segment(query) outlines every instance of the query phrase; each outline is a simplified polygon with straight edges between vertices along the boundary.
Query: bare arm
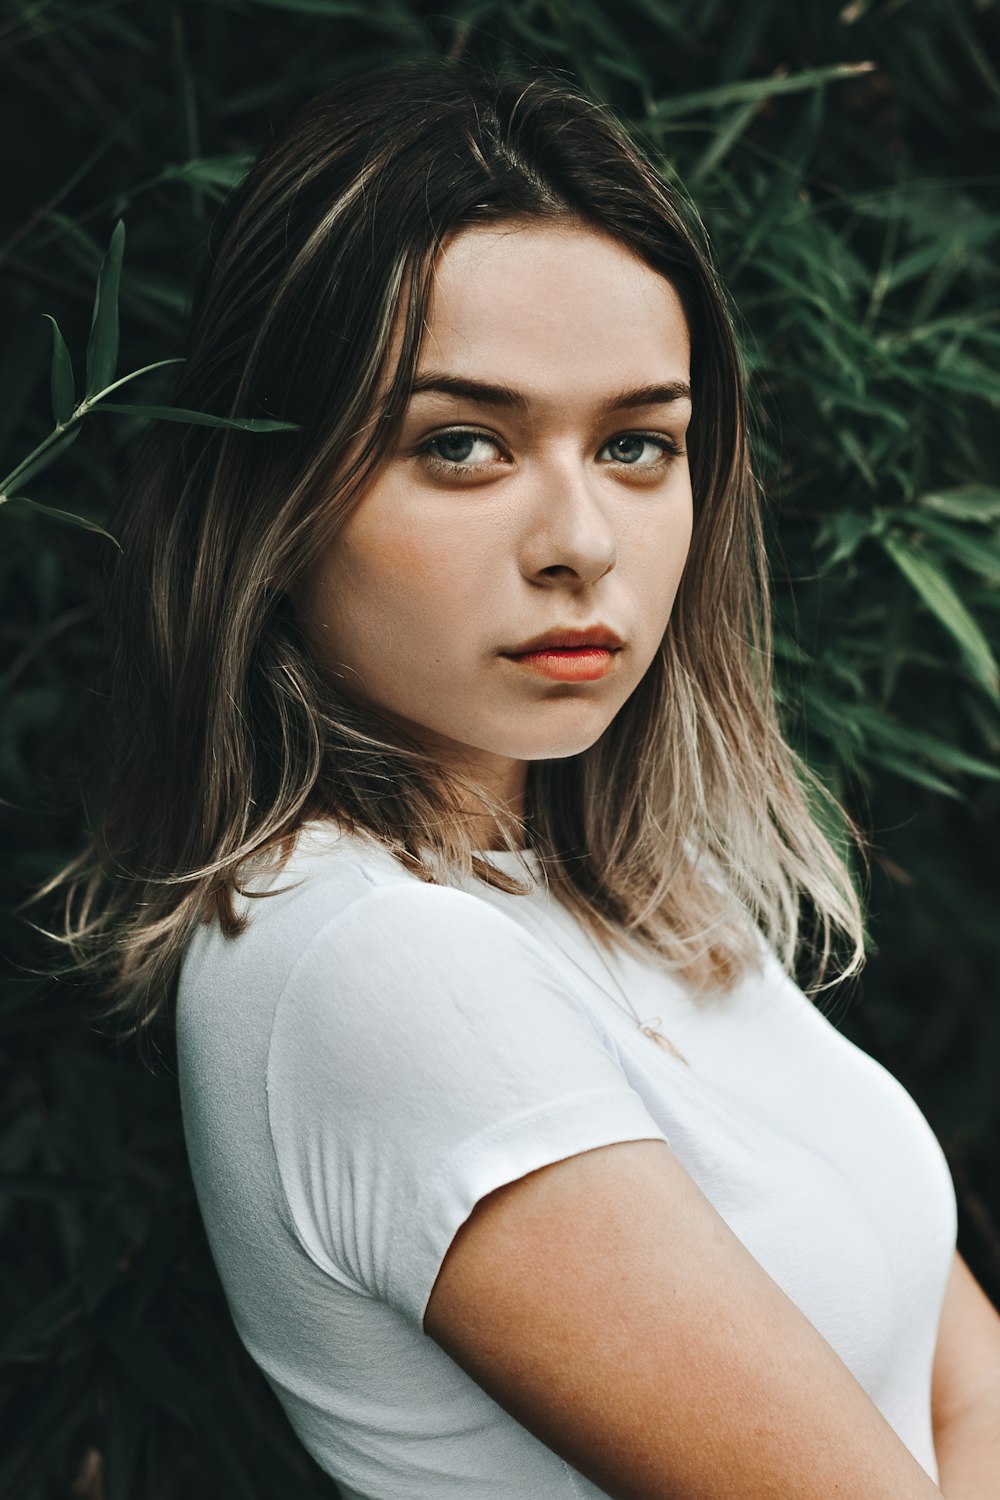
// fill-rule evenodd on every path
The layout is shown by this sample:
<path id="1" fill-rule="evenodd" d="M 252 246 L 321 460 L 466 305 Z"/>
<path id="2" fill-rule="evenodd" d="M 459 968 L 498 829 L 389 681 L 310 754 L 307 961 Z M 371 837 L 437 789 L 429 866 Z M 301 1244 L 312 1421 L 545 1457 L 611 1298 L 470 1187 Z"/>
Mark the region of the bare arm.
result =
<path id="1" fill-rule="evenodd" d="M 935 1440 L 942 1491 L 948 1500 L 1000 1500 L 1000 1318 L 960 1256 L 956 1255 L 943 1304 L 934 1366 L 932 1400 Z"/>
<path id="2" fill-rule="evenodd" d="M 499 1189 L 480 1202 L 449 1248 L 426 1310 L 424 1330 L 512 1416 L 615 1500 L 832 1500 L 929 1500 L 940 1493 L 830 1347 L 748 1253 L 661 1140 L 609 1145 L 557 1162 Z"/>

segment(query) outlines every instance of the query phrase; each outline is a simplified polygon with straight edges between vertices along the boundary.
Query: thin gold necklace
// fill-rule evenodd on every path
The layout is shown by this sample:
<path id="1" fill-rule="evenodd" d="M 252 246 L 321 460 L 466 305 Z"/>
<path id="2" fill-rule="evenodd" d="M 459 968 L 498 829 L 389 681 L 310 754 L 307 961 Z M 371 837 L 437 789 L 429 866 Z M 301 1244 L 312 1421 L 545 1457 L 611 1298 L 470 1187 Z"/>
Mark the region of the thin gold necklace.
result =
<path id="1" fill-rule="evenodd" d="M 591 933 L 580 924 L 590 945 L 624 1001 L 624 1007 L 618 1002 L 613 994 L 590 973 L 557 939 L 553 939 L 556 946 L 585 977 L 621 1008 L 626 1009 L 642 1034 L 650 1038 L 664 1050 L 690 1068 L 690 1063 L 671 1040 L 654 1028 L 663 1022 L 661 1016 L 655 1016 L 646 1021 L 641 1020 L 619 981 L 605 959 Z"/>

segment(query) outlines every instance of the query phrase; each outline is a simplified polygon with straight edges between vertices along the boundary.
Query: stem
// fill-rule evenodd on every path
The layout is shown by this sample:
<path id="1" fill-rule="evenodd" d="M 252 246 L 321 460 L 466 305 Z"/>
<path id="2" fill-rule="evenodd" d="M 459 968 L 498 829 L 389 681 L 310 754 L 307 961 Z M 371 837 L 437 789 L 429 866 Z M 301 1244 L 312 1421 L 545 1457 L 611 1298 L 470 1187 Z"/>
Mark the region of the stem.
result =
<path id="1" fill-rule="evenodd" d="M 78 415 L 75 411 L 66 424 L 58 424 L 49 435 L 12 470 L 0 483 L 0 503 L 10 498 L 9 491 L 21 473 L 40 455 L 55 443 L 63 434 L 66 430 L 78 420 Z"/>
<path id="2" fill-rule="evenodd" d="M 81 401 L 74 412 L 73 419 L 86 415 L 90 409 L 115 390 L 144 374 L 161 367 L 174 363 L 184 362 L 183 358 L 176 357 L 158 361 L 123 376 L 97 392 Z"/>
<path id="3" fill-rule="evenodd" d="M 77 405 L 67 422 L 55 426 L 52 432 L 23 459 L 0 483 L 0 504 L 10 498 L 10 491 L 21 473 L 46 451 L 71 427 L 87 415 L 90 410 L 109 394 L 138 377 L 169 364 L 183 362 L 180 357 L 158 361 L 125 375 L 91 396 L 84 399 Z"/>

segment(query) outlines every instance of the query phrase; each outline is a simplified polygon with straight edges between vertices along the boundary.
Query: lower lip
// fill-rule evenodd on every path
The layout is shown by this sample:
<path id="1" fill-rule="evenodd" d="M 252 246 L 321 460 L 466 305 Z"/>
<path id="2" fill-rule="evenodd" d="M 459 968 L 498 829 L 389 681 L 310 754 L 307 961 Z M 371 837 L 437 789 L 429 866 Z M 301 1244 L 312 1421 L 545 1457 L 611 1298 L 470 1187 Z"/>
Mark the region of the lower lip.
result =
<path id="1" fill-rule="evenodd" d="M 551 649 L 508 656 L 509 660 L 539 674 L 558 681 L 577 682 L 598 680 L 606 675 L 611 669 L 616 652 L 606 648 L 588 647 L 573 649 Z"/>

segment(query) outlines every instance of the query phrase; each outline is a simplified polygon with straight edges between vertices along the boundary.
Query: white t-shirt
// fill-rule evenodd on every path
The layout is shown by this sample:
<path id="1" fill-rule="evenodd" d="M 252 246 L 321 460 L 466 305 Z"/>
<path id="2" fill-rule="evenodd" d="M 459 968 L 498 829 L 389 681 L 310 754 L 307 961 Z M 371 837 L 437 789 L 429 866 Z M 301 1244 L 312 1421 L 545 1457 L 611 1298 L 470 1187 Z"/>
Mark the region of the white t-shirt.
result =
<path id="1" fill-rule="evenodd" d="M 371 840 L 312 823 L 282 873 L 256 879 L 254 890 L 281 892 L 248 902 L 249 930 L 228 940 L 214 924 L 197 930 L 181 968 L 177 1022 L 183 1119 L 193 1176 L 208 1236 L 240 1337 L 277 1393 L 300 1439 L 349 1500 L 577 1500 L 602 1493 L 506 1413 L 422 1330 L 422 1317 L 447 1248 L 480 1197 L 544 1165 L 614 1141 L 663 1139 L 749 1251 L 835 1349 L 910 1450 L 936 1480 L 929 1388 L 940 1308 L 956 1244 L 954 1187 L 938 1143 L 909 1094 L 811 1005 L 773 957 L 728 995 L 698 1002 L 664 969 L 628 954 L 605 956 L 637 1012 L 677 1044 L 689 1067 L 640 1032 L 622 1005 L 591 939 L 539 879 L 531 895 L 510 895 L 475 882 L 462 888 L 423 883 Z M 491 853 L 497 866 L 524 874 L 515 856 Z"/>

